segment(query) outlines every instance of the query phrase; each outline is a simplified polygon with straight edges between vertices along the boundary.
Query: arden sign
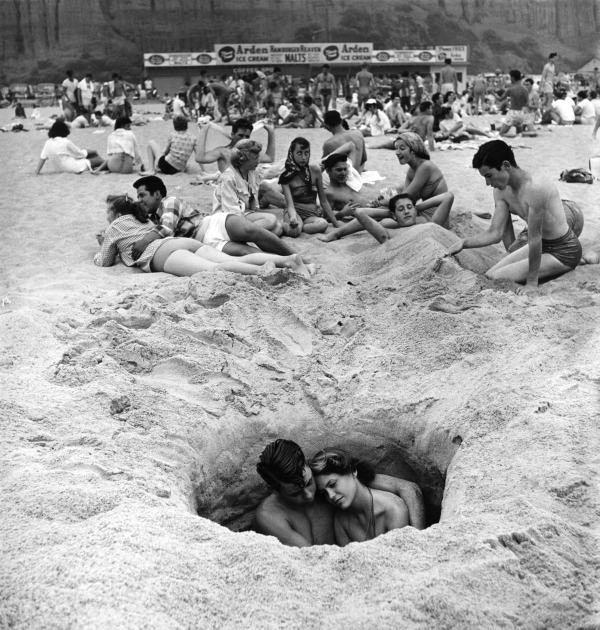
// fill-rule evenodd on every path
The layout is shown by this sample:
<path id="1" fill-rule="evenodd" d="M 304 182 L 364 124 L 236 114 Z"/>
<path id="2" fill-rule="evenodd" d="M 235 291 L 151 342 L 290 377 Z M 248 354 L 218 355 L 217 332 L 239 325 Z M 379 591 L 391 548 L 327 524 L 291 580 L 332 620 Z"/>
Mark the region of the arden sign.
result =
<path id="1" fill-rule="evenodd" d="M 251 44 L 215 44 L 214 52 L 219 64 L 244 65 L 255 65 L 259 64 L 270 65 L 301 64 L 353 64 L 371 61 L 373 50 L 373 44 L 364 42 L 356 43 L 322 43 L 313 42 L 307 43 Z"/>

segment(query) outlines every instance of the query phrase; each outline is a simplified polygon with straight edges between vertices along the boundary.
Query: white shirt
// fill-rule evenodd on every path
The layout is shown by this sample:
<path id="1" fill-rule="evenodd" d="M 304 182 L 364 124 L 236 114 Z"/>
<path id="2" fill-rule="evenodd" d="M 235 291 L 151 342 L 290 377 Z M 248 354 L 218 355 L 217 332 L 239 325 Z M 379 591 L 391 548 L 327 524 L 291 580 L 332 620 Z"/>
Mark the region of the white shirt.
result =
<path id="1" fill-rule="evenodd" d="M 582 124 L 594 124 L 596 116 L 596 111 L 593 103 L 587 98 L 581 100 L 578 104 L 582 109 L 581 118 Z"/>
<path id="2" fill-rule="evenodd" d="M 134 134 L 131 130 L 121 128 L 113 131 L 107 138 L 107 155 L 122 153 L 128 154 L 135 159 L 141 161 L 138 144 Z"/>
<path id="3" fill-rule="evenodd" d="M 88 82 L 85 78 L 78 82 L 77 86 L 80 91 L 82 104 L 85 106 L 89 106 L 93 95 L 93 82 L 91 81 Z"/>
<path id="4" fill-rule="evenodd" d="M 553 101 L 552 109 L 557 112 L 563 122 L 574 122 L 575 118 L 574 111 L 570 104 L 563 99 L 557 99 Z"/>
<path id="5" fill-rule="evenodd" d="M 76 79 L 71 80 L 67 78 L 65 78 L 62 83 L 62 87 L 65 88 L 66 94 L 69 101 L 74 102 L 76 101 L 75 95 L 75 91 L 78 87 L 78 83 Z"/>
<path id="6" fill-rule="evenodd" d="M 185 115 L 184 111 L 185 105 L 184 101 L 177 96 L 175 96 L 172 103 L 173 113 L 173 117 L 177 117 L 180 116 L 184 117 Z"/>
<path id="7" fill-rule="evenodd" d="M 90 162 L 86 159 L 87 151 L 79 148 L 66 138 L 60 137 L 48 139 L 45 144 L 40 155 L 41 159 L 49 160 L 56 170 L 64 172 L 80 173 L 86 170 L 91 170 Z"/>
<path id="8" fill-rule="evenodd" d="M 391 124 L 387 115 L 381 110 L 378 109 L 374 112 L 369 111 L 365 114 L 364 121 L 365 126 L 369 128 L 372 136 L 380 136 L 385 134 L 385 131 L 391 130 Z"/>

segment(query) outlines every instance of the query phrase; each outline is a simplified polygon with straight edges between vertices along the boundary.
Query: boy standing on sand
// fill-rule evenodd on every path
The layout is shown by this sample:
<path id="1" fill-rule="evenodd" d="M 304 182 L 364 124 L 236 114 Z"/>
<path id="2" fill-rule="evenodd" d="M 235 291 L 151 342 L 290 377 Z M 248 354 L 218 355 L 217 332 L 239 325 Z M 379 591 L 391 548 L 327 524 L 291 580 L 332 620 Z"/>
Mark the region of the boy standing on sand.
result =
<path id="1" fill-rule="evenodd" d="M 501 140 L 493 140 L 482 145 L 473 158 L 473 166 L 494 190 L 495 211 L 489 228 L 486 232 L 461 240 L 448 251 L 451 256 L 466 248 L 477 248 L 500 242 L 512 213 L 526 221 L 528 226 L 528 244 L 503 258 L 485 274 L 495 280 L 509 280 L 524 283 L 529 290 L 537 288 L 539 280 L 563 274 L 575 268 L 582 258 L 581 244 L 567 223 L 559 192 L 554 183 L 539 176 L 534 176 L 517 166 L 511 147 Z"/>

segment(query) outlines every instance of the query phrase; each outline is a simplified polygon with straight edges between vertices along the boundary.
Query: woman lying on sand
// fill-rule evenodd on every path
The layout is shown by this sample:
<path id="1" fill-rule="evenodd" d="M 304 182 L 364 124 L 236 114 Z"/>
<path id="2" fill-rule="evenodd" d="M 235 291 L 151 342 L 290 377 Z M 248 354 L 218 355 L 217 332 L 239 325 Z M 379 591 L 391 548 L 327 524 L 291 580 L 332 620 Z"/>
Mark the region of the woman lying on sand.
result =
<path id="1" fill-rule="evenodd" d="M 99 266 L 113 266 L 118 255 L 126 266 L 137 266 L 147 272 L 164 272 L 179 276 L 189 276 L 202 271 L 227 271 L 249 275 L 263 275 L 272 271 L 276 267 L 287 268 L 307 277 L 309 273 L 299 254 L 284 256 L 259 252 L 237 257 L 232 257 L 192 238 L 172 237 L 152 241 L 137 260 L 132 259 L 132 245 L 155 228 L 154 224 L 147 219 L 145 209 L 126 195 L 107 197 L 107 218 L 109 225 L 103 236 L 100 249 L 94 258 L 94 263 Z"/>
<path id="2" fill-rule="evenodd" d="M 326 231 L 328 224 L 327 219 L 323 218 L 323 211 L 335 226 L 337 222 L 326 196 L 323 184 L 322 172 L 318 165 L 309 163 L 310 155 L 310 144 L 304 137 L 296 137 L 290 144 L 284 170 L 278 180 L 282 188 L 286 206 L 284 210 L 284 234 L 295 238 L 303 231 L 309 234 L 313 234 Z M 321 205 L 317 205 L 317 194 Z"/>
<path id="3" fill-rule="evenodd" d="M 56 120 L 49 129 L 48 134 L 48 138 L 42 150 L 39 163 L 35 175 L 39 175 L 46 161 L 50 159 L 50 162 L 57 171 L 63 172 L 80 173 L 86 171 L 90 171 L 94 168 L 103 163 L 103 161 L 96 151 L 81 149 L 67 139 L 70 133 L 68 125 L 62 120 Z"/>
<path id="4" fill-rule="evenodd" d="M 133 172 L 135 163 L 140 163 L 140 170 L 144 170 L 137 140 L 131 129 L 132 120 L 127 116 L 123 116 L 115 119 L 114 131 L 110 133 L 107 139 L 107 160 L 103 162 L 95 171 L 96 172 L 107 170 L 110 172 L 128 174 Z"/>
<path id="5" fill-rule="evenodd" d="M 375 474 L 371 466 L 354 458 L 342 449 L 330 448 L 319 452 L 310 459 L 309 465 L 313 473 L 317 488 L 334 507 L 334 528 L 336 543 L 342 547 L 351 542 L 361 542 L 372 539 L 391 530 L 409 525 L 408 509 L 404 501 L 398 496 L 389 492 L 371 488 L 367 485 L 373 480 Z"/>

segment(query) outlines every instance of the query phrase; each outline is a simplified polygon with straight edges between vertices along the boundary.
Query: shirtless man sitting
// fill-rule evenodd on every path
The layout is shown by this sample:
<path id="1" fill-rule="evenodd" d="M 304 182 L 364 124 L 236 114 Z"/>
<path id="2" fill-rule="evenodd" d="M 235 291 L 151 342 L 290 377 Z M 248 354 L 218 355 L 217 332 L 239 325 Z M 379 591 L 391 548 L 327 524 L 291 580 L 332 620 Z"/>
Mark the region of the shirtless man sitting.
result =
<path id="1" fill-rule="evenodd" d="M 219 172 L 216 177 L 230 166 L 231 154 L 234 147 L 242 140 L 250 138 L 253 130 L 253 125 L 248 119 L 240 118 L 233 123 L 232 128 L 232 132 L 229 143 L 208 151 L 205 150 L 207 136 L 210 128 L 214 128 L 221 133 L 225 133 L 224 129 L 215 123 L 209 122 L 201 128 L 196 155 L 196 161 L 201 165 L 217 162 Z M 268 136 L 268 141 L 266 151 L 259 157 L 259 163 L 273 163 L 275 154 L 275 140 L 274 127 L 271 125 L 264 126 Z M 203 177 L 203 181 L 208 181 L 209 178 L 214 179 L 215 175 L 210 175 Z"/>
<path id="2" fill-rule="evenodd" d="M 332 506 L 316 496 L 316 484 L 303 452 L 297 444 L 288 440 L 279 439 L 267 445 L 261 454 L 257 467 L 258 472 L 273 492 L 259 506 L 256 513 L 256 525 L 259 532 L 277 537 L 284 545 L 302 547 L 320 544 L 335 544 Z M 423 529 L 425 525 L 424 507 L 421 492 L 415 483 L 387 475 L 377 474 L 371 484 L 372 488 L 391 492 L 401 497 L 408 506 L 410 525 L 418 529 Z"/>
<path id="3" fill-rule="evenodd" d="M 323 143 L 322 156 L 325 158 L 332 153 L 345 153 L 350 159 L 354 168 L 360 173 L 364 170 L 364 165 L 367 160 L 367 155 L 364 137 L 360 131 L 356 130 L 348 130 L 343 127 L 340 113 L 336 110 L 330 110 L 325 113 L 323 125 L 333 136 Z"/>
<path id="4" fill-rule="evenodd" d="M 495 209 L 490 226 L 486 232 L 463 239 L 449 249 L 449 255 L 454 255 L 466 248 L 477 248 L 500 242 L 511 214 L 521 217 L 528 225 L 528 244 L 504 257 L 485 274 L 493 280 L 510 280 L 525 284 L 525 291 L 536 290 L 539 280 L 561 275 L 574 269 L 582 258 L 581 244 L 568 224 L 558 190 L 554 183 L 540 176 L 534 176 L 517 166 L 511 147 L 501 140 L 493 140 L 482 145 L 473 158 L 473 167 L 477 169 L 488 185 L 494 188 Z M 598 262 L 596 255 L 584 258 L 584 262 Z"/>

